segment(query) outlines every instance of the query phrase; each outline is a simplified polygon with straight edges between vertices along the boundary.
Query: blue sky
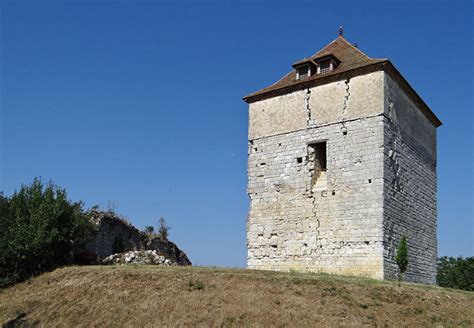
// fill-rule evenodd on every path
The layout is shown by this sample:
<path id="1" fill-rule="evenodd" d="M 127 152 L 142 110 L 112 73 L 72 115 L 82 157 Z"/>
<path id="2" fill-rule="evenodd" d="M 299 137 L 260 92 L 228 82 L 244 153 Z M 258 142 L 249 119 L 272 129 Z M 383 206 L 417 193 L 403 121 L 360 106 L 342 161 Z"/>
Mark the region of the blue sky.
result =
<path id="1" fill-rule="evenodd" d="M 30 183 L 36 175 L 66 188 L 71 199 L 84 201 L 87 207 L 98 204 L 104 207 L 113 201 L 116 210 L 140 228 L 157 222 L 163 215 L 172 227 L 170 238 L 186 251 L 194 264 L 242 267 L 246 262 L 245 228 L 248 205 L 246 189 L 247 129 L 247 106 L 240 98 L 274 82 L 291 69 L 292 62 L 314 53 L 336 37 L 339 24 L 343 24 L 346 38 L 371 57 L 388 57 L 444 123 L 438 130 L 439 215 L 438 219 L 439 255 L 474 256 L 473 193 L 473 36 L 472 5 L 470 1 L 373 2 L 355 1 L 318 4 L 311 2 L 167 1 L 7 1 L 1 3 L 0 190 L 9 195 L 22 183 Z"/>

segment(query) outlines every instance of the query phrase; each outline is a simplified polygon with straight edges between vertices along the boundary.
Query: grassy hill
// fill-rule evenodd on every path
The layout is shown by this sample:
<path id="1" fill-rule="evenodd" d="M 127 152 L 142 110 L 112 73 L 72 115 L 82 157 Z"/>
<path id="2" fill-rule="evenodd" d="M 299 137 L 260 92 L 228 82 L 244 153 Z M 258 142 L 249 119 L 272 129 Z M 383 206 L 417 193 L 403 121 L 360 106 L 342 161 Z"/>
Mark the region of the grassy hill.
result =
<path id="1" fill-rule="evenodd" d="M 173 267 L 129 266 L 125 267 L 86 266 L 62 268 L 0 291 L 0 324 L 10 322 L 10 326 L 38 326 L 88 327 L 125 326 L 132 327 L 195 326 L 216 327 L 239 326 L 408 326 L 472 326 L 474 322 L 474 293 L 405 283 L 398 287 L 396 282 L 383 282 L 366 279 L 326 275 L 193 267 Z"/>

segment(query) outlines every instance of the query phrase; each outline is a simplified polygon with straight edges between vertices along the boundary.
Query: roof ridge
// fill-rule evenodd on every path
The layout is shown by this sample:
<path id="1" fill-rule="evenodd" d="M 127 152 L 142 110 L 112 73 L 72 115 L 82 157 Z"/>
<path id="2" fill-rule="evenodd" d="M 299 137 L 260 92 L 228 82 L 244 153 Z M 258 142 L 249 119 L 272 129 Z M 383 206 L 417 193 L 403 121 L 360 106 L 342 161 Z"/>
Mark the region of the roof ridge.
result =
<path id="1" fill-rule="evenodd" d="M 359 49 L 352 44 L 345 38 L 342 36 L 337 37 L 341 39 L 342 39 L 342 40 L 354 50 L 355 50 L 366 58 L 369 59 L 375 59 L 371 57 L 370 57 Z"/>
<path id="2" fill-rule="evenodd" d="M 321 52 L 328 47 L 333 43 L 338 40 L 339 36 L 326 45 L 319 50 L 309 57 L 308 58 L 308 59 L 312 59 Z"/>

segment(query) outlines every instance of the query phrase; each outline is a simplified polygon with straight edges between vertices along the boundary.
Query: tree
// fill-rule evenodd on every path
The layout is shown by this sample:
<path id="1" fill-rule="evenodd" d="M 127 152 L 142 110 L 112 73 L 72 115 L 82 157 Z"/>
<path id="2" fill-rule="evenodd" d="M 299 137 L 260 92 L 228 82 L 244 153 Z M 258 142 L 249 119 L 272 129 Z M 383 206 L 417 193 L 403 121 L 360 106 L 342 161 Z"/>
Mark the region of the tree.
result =
<path id="1" fill-rule="evenodd" d="M 71 255 L 80 251 L 94 231 L 94 226 L 83 210 L 83 204 L 79 202 L 73 203 L 69 201 L 65 190 L 56 186 L 51 182 L 44 186 L 40 179 L 36 178 L 30 186 L 23 186 L 10 197 L 0 197 L 0 287 L 26 279 L 33 275 L 49 270 L 57 266 L 71 262 Z"/>
<path id="2" fill-rule="evenodd" d="M 397 264 L 399 268 L 399 281 L 402 279 L 403 275 L 407 270 L 408 266 L 408 254 L 407 249 L 408 249 L 406 237 L 403 235 L 398 245 L 396 257 L 395 259 Z"/>
<path id="3" fill-rule="evenodd" d="M 437 284 L 442 287 L 447 287 L 461 289 L 470 291 L 474 291 L 474 257 L 469 257 L 465 258 L 461 257 L 456 258 L 452 257 L 445 257 L 438 258 L 437 269 Z"/>
<path id="4" fill-rule="evenodd" d="M 166 225 L 166 222 L 164 218 L 162 216 L 159 220 L 158 231 L 158 237 L 164 240 L 167 240 L 170 228 L 170 227 Z"/>
<path id="5" fill-rule="evenodd" d="M 151 235 L 153 235 L 154 231 L 154 227 L 152 226 L 146 226 L 144 230 L 146 234 Z"/>

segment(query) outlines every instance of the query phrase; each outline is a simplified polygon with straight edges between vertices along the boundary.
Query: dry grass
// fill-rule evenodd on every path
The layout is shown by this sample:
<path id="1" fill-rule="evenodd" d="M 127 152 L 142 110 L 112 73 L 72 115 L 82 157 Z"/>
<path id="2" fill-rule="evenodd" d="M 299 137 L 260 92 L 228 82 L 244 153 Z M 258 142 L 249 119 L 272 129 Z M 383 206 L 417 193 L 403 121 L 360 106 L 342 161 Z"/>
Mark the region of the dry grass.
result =
<path id="1" fill-rule="evenodd" d="M 187 267 L 121 267 L 90 266 L 61 268 L 4 290 L 0 291 L 0 324 L 18 318 L 16 322 L 23 326 L 35 325 L 49 327 L 104 327 L 114 326 L 137 327 L 198 326 L 208 327 L 255 326 L 309 327 L 315 326 L 473 326 L 474 322 L 474 293 L 404 283 L 400 288 L 395 283 L 328 275 L 288 273 L 230 269 Z"/>

